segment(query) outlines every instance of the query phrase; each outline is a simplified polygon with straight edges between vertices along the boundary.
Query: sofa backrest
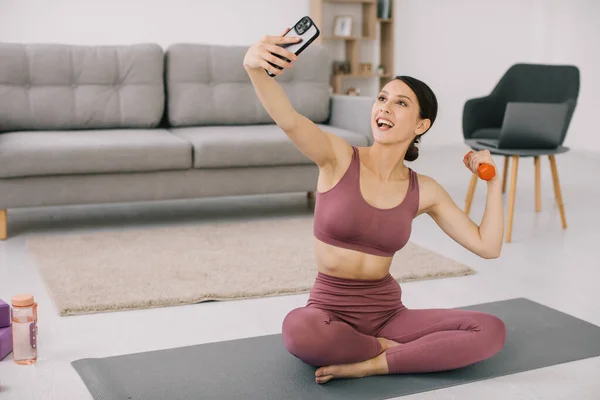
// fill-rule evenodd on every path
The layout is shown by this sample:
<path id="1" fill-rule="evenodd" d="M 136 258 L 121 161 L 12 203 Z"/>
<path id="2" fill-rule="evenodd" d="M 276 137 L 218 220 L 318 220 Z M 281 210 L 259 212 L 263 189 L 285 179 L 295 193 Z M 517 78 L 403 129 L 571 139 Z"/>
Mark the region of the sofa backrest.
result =
<path id="1" fill-rule="evenodd" d="M 255 90 L 243 66 L 243 58 L 249 46 L 234 46 L 180 43 L 170 46 L 166 51 L 167 120 L 171 126 L 260 124 L 273 122 L 256 95 Z M 299 57 L 291 69 L 286 70 L 284 74 L 275 78 L 281 85 L 296 110 L 315 122 L 323 122 L 328 118 L 330 103 L 329 81 L 332 61 L 327 50 L 323 47 L 312 43 Z"/>
<path id="2" fill-rule="evenodd" d="M 23 130 L 82 129 L 105 128 L 145 128 L 158 126 L 164 113 L 165 96 L 164 91 L 164 53 L 162 48 L 155 44 L 141 44 L 117 46 L 88 46 L 57 44 L 28 44 L 0 43 L 0 131 Z"/>

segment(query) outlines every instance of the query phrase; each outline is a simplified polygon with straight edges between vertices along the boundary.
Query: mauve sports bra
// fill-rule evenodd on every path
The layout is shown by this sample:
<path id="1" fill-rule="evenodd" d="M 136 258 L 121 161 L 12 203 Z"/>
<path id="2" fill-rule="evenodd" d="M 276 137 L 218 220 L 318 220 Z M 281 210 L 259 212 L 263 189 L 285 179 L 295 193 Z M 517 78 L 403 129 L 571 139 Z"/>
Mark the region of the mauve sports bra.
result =
<path id="1" fill-rule="evenodd" d="M 418 211 L 419 197 L 418 178 L 416 173 L 409 168 L 410 175 L 409 186 L 405 198 L 398 206 L 388 209 L 382 209 L 372 206 L 364 199 L 360 190 L 360 162 L 358 149 L 352 145 L 353 153 L 352 160 L 349 167 L 339 182 L 328 191 L 316 193 L 316 200 L 314 214 L 314 234 L 316 238 L 328 244 L 380 256 L 391 256 L 406 245 L 410 237 L 412 226 L 412 222 Z"/>

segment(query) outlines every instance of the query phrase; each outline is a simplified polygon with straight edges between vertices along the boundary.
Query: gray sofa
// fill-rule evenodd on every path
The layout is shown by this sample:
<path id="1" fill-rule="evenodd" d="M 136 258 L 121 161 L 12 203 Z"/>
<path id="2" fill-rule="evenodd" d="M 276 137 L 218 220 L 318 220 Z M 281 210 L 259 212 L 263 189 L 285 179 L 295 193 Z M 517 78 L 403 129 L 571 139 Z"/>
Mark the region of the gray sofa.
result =
<path id="1" fill-rule="evenodd" d="M 315 191 L 318 171 L 315 165 L 300 152 L 273 122 L 260 103 L 241 63 L 248 47 L 179 43 L 164 49 L 154 43 L 119 46 L 80 46 L 60 44 L 30 44 L 0 43 L 0 239 L 7 238 L 7 210 L 19 208 L 100 203 L 151 201 L 223 196 Z M 277 78 L 298 111 L 329 131 L 339 135 L 355 146 L 371 144 L 369 117 L 373 99 L 329 94 L 330 56 L 325 48 L 313 45 L 301 55 L 294 68 Z"/>

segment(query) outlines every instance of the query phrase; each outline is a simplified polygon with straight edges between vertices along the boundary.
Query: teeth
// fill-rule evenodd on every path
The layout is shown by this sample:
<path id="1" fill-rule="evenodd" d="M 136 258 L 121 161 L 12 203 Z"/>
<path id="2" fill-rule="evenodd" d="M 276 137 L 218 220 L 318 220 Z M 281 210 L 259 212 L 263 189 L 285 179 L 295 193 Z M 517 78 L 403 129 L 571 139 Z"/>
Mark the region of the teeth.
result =
<path id="1" fill-rule="evenodd" d="M 382 119 L 378 119 L 377 122 L 379 127 L 383 126 L 384 124 L 389 126 L 392 127 L 393 127 L 393 124 L 389 121 Z"/>

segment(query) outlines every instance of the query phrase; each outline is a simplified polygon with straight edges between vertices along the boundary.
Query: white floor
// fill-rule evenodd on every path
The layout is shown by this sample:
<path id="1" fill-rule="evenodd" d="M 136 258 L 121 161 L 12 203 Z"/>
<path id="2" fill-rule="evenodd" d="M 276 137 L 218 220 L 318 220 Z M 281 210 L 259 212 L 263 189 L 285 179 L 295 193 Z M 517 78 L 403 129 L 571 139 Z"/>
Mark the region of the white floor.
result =
<path id="1" fill-rule="evenodd" d="M 26 238 L 35 235 L 159 225 L 196 223 L 207 218 L 207 213 L 216 210 L 216 219 L 233 213 L 240 218 L 257 217 L 269 213 L 307 213 L 304 195 L 300 193 L 266 197 L 205 200 L 156 204 L 113 205 L 19 210 L 9 210 L 11 239 L 0 243 L 0 297 L 6 301 L 15 293 L 25 292 L 34 293 L 39 304 L 39 363 L 31 367 L 18 366 L 8 357 L 0 363 L 0 399 L 40 399 L 92 399 L 85 386 L 70 365 L 71 361 L 84 357 L 99 357 L 277 333 L 287 312 L 305 303 L 307 295 L 284 296 L 265 299 L 207 303 L 198 305 L 70 317 L 59 317 L 25 249 Z M 542 211 L 537 215 L 534 210 L 533 163 L 531 159 L 521 160 L 513 236 L 513 242 L 504 246 L 502 256 L 495 260 L 480 260 L 447 238 L 427 216 L 415 219 L 412 241 L 473 266 L 479 273 L 466 277 L 407 283 L 403 285 L 405 305 L 413 308 L 454 307 L 518 297 L 526 297 L 600 326 L 600 263 L 595 248 L 600 242 L 600 214 L 597 208 L 600 196 L 600 154 L 570 152 L 557 158 L 569 227 L 564 232 L 561 228 L 547 158 L 542 161 Z M 412 400 L 486 398 L 490 400 L 550 399 L 589 400 L 600 398 L 600 357 L 584 360 L 460 386 L 403 397 Z M 470 175 L 460 162 L 466 150 L 463 146 L 431 150 L 425 146 L 420 160 L 412 165 L 417 171 L 432 176 L 444 185 L 462 208 Z M 478 222 L 484 206 L 485 185 L 479 184 L 471 216 Z M 502 159 L 497 159 L 498 166 L 502 167 Z"/>

